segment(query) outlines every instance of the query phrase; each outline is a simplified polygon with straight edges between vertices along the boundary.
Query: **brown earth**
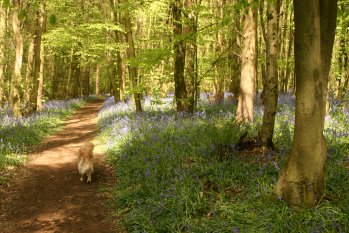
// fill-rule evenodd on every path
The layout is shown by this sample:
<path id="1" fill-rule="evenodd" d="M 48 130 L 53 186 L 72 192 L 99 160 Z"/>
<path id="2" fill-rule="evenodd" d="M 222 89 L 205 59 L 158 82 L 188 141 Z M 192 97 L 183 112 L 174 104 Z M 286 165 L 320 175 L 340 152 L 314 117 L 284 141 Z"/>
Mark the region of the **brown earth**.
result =
<path id="1" fill-rule="evenodd" d="M 116 220 L 112 218 L 112 210 L 107 206 L 111 206 L 110 189 L 116 182 L 113 169 L 106 164 L 102 154 L 95 153 L 95 172 L 92 177 L 92 183 L 81 182 L 77 167 L 77 158 L 76 153 L 80 145 L 86 141 L 92 141 L 96 134 L 97 114 L 103 102 L 97 101 L 87 104 L 66 120 L 63 130 L 48 138 L 36 151 L 29 155 L 29 160 L 26 165 L 18 169 L 7 187 L 0 190 L 0 233 L 7 233 L 93 233 L 103 233 L 124 232 L 114 224 Z"/>

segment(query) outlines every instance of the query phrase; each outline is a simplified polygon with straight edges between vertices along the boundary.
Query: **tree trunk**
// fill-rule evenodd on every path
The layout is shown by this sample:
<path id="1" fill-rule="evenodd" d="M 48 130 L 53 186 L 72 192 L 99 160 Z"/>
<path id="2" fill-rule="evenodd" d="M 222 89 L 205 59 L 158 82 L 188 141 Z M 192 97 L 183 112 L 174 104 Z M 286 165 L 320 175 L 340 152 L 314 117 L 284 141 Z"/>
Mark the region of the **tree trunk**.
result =
<path id="1" fill-rule="evenodd" d="M 13 112 L 15 117 L 20 117 L 22 114 L 20 106 L 20 91 L 22 79 L 22 74 L 23 50 L 23 38 L 21 32 L 21 24 L 19 19 L 20 7 L 20 0 L 12 0 L 13 18 L 12 27 L 13 25 L 13 32 L 15 44 L 15 57 L 14 74 L 13 74 L 10 86 L 10 92 L 9 101 L 11 108 Z"/>
<path id="2" fill-rule="evenodd" d="M 118 45 L 122 43 L 121 33 L 119 31 L 115 30 L 114 32 L 115 36 L 115 43 L 117 46 L 116 50 L 116 54 L 111 54 L 113 63 L 112 66 L 113 66 L 112 75 L 112 81 L 111 79 L 112 84 L 113 92 L 115 103 L 122 101 L 125 99 L 124 88 L 124 83 L 122 67 L 123 60 L 122 58 L 120 49 Z M 121 18 L 117 13 L 116 6 L 116 0 L 110 0 L 110 5 L 112 9 L 112 15 L 111 13 L 112 21 L 116 24 L 114 25 L 118 25 Z M 114 62 L 116 62 L 116 68 L 115 66 Z"/>
<path id="3" fill-rule="evenodd" d="M 278 57 L 279 37 L 279 27 L 278 23 L 279 19 L 280 2 L 281 1 L 277 0 L 272 2 L 267 1 L 267 16 L 268 14 L 266 41 L 266 64 L 267 72 L 265 84 L 263 89 L 264 91 L 264 99 L 263 97 L 264 110 L 262 127 L 260 133 L 260 137 L 262 145 L 269 148 L 274 148 L 273 141 L 272 142 L 274 129 L 276 110 L 277 112 L 278 90 L 278 74 L 277 61 Z"/>
<path id="4" fill-rule="evenodd" d="M 186 45 L 186 52 L 187 50 L 186 57 L 187 55 L 186 61 L 187 61 L 185 74 L 186 85 L 188 88 L 188 112 L 194 112 L 195 104 L 195 97 L 198 85 L 197 62 L 197 31 L 198 13 L 195 9 L 194 11 L 192 6 L 197 7 L 192 0 L 185 0 L 184 4 L 187 12 L 187 24 L 184 29 L 185 33 L 188 37 Z"/>
<path id="5" fill-rule="evenodd" d="M 138 74 L 138 69 L 137 67 L 132 60 L 133 59 L 135 58 L 135 50 L 133 37 L 130 17 L 129 12 L 125 12 L 125 25 L 127 34 L 127 38 L 128 46 L 127 51 L 128 59 L 130 59 L 130 64 L 128 65 L 129 75 L 132 86 L 133 94 L 136 107 L 136 112 L 142 112 L 141 99 L 141 91 L 139 87 Z"/>
<path id="6" fill-rule="evenodd" d="M 30 83 L 32 84 L 30 88 L 30 100 L 28 110 L 28 112 L 37 111 L 38 111 L 37 106 L 39 106 L 37 102 L 38 98 L 38 92 L 39 84 L 40 80 L 39 80 L 41 65 L 41 56 L 42 56 L 41 52 L 42 36 L 44 29 L 46 16 L 45 15 L 45 4 L 44 0 L 41 0 L 39 8 L 36 13 L 37 17 L 35 26 L 34 41 L 34 45 L 33 50 L 34 54 L 34 60 L 32 61 L 34 64 L 31 74 L 32 79 Z"/>
<path id="7" fill-rule="evenodd" d="M 81 86 L 80 84 L 81 72 L 81 68 L 79 64 L 79 60 L 77 56 L 75 55 L 74 54 L 72 67 L 73 75 L 72 73 L 73 81 L 73 98 L 78 98 L 80 95 Z"/>
<path id="8" fill-rule="evenodd" d="M 6 62 L 5 45 L 6 41 L 7 21 L 6 23 L 7 17 L 7 10 L 4 5 L 4 4 L 3 0 L 0 6 L 0 107 L 2 107 L 4 103 L 5 98 L 4 91 L 5 71 Z"/>
<path id="9" fill-rule="evenodd" d="M 218 61 L 215 65 L 215 69 L 216 73 L 214 83 L 214 97 L 215 103 L 222 103 L 224 100 L 224 85 L 225 77 L 222 62 Z M 215 48 L 216 56 L 220 57 L 223 51 L 223 47 L 224 39 L 222 34 L 218 29 L 216 32 L 215 44 Z M 215 8 L 216 21 L 217 29 L 219 23 L 224 17 L 224 9 L 225 1 L 223 0 L 219 0 L 221 1 L 217 1 Z"/>
<path id="10" fill-rule="evenodd" d="M 338 79 L 339 82 L 337 95 L 337 99 L 342 100 L 343 100 L 344 97 L 346 93 L 347 87 L 348 89 L 349 75 L 349 68 L 348 70 L 349 62 L 349 57 L 347 47 L 348 49 L 347 28 L 349 27 L 349 23 L 347 19 L 346 20 L 346 15 L 345 13 L 348 9 L 344 2 L 341 2 L 340 7 L 341 17 L 340 21 L 341 25 L 340 29 L 338 33 L 339 49 L 338 47 L 339 52 L 338 56 L 339 70 L 339 75 Z"/>
<path id="11" fill-rule="evenodd" d="M 65 95 L 65 99 L 69 99 L 71 96 L 72 91 L 71 90 L 71 83 L 73 72 L 74 67 L 73 69 L 74 64 L 73 64 L 75 61 L 74 49 L 73 47 L 71 48 L 70 57 L 69 68 L 68 75 L 65 87 L 66 92 Z"/>
<path id="12" fill-rule="evenodd" d="M 45 58 L 45 55 L 44 46 L 42 42 L 41 44 L 40 55 L 40 66 L 38 82 L 37 96 L 37 100 L 36 103 L 37 103 L 36 107 L 36 111 L 39 112 L 43 110 L 43 95 L 44 77 Z"/>
<path id="13" fill-rule="evenodd" d="M 287 47 L 287 51 L 285 60 L 287 61 L 287 64 L 285 72 L 283 87 L 283 92 L 286 93 L 288 92 L 289 78 L 290 80 L 291 72 L 291 67 L 289 63 L 291 56 L 291 52 L 292 54 L 293 47 L 294 31 L 291 25 L 290 25 L 289 34 L 289 42 Z M 290 16 L 290 23 L 291 24 L 293 20 L 292 19 L 292 13 Z"/>
<path id="14" fill-rule="evenodd" d="M 32 38 L 31 38 L 28 50 L 27 63 L 25 80 L 24 85 L 24 93 L 23 100 L 28 109 L 28 110 L 25 111 L 28 113 L 30 112 L 30 104 L 31 90 L 32 92 L 34 77 L 33 79 L 34 71 L 35 61 L 34 57 L 35 53 L 34 49 L 35 45 L 35 35 L 31 35 Z"/>
<path id="15" fill-rule="evenodd" d="M 327 149 L 323 134 L 327 92 L 327 86 L 334 35 L 336 19 L 337 0 L 310 0 L 312 1 L 294 0 L 295 18 L 295 61 L 296 83 L 296 106 L 295 129 L 291 152 L 277 182 L 276 191 L 277 195 L 291 205 L 297 205 L 314 206 L 320 201 L 324 191 L 324 170 L 327 154 Z"/>
<path id="16" fill-rule="evenodd" d="M 100 86 L 99 88 L 100 82 L 100 67 L 97 63 L 96 67 L 95 78 L 95 95 L 98 96 L 100 95 Z"/>
<path id="17" fill-rule="evenodd" d="M 90 80 L 90 67 L 88 64 L 85 69 L 85 74 L 83 82 L 83 95 L 84 97 L 88 97 L 90 92 L 89 88 Z"/>
<path id="18" fill-rule="evenodd" d="M 178 112 L 188 111 L 188 107 L 187 93 L 184 75 L 185 62 L 186 50 L 185 43 L 181 37 L 183 33 L 182 18 L 181 8 L 182 10 L 182 4 L 180 0 L 175 0 L 172 6 L 173 21 L 173 25 L 174 47 L 174 72 L 175 92 L 175 96 L 176 108 Z"/>
<path id="19" fill-rule="evenodd" d="M 240 85 L 240 75 L 241 73 L 240 68 L 241 70 L 240 59 L 239 54 L 241 54 L 240 49 L 240 36 L 239 32 L 235 32 L 240 28 L 240 14 L 235 15 L 237 16 L 233 15 L 234 19 L 232 24 L 231 27 L 231 31 L 233 32 L 233 36 L 229 40 L 228 64 L 229 65 L 230 75 L 230 82 L 229 91 L 233 93 L 234 97 L 232 97 L 236 100 L 238 100 L 238 98 L 240 90 L 239 83 Z"/>
<path id="20" fill-rule="evenodd" d="M 238 106 L 236 116 L 236 121 L 242 123 L 242 122 L 247 123 L 253 122 L 254 106 L 254 93 L 256 74 L 256 16 L 256 12 L 253 5 L 253 1 L 249 0 L 250 5 L 245 16 L 244 22 L 243 35 L 244 38 L 242 46 L 241 59 L 241 70 L 240 89 L 240 93 L 238 102 Z"/>

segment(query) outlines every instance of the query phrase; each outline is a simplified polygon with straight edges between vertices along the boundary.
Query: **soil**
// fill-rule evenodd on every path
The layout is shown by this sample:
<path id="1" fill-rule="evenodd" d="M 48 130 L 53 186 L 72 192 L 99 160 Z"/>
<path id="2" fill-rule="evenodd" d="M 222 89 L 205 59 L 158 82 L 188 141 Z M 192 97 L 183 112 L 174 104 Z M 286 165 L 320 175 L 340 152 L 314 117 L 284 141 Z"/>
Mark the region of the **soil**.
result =
<path id="1" fill-rule="evenodd" d="M 115 225 L 116 219 L 112 219 L 111 200 L 111 188 L 116 182 L 113 169 L 107 165 L 102 154 L 94 153 L 95 159 L 94 163 L 95 171 L 92 177 L 92 183 L 81 182 L 77 167 L 77 152 L 80 145 L 87 141 L 93 141 L 97 131 L 97 114 L 104 101 L 98 101 L 88 103 L 81 109 L 66 120 L 64 128 L 59 132 L 49 138 L 33 152 L 29 156 L 28 163 L 18 169 L 6 188 L 0 186 L 0 233 L 7 233 L 91 233 L 102 233 L 125 232 Z"/>

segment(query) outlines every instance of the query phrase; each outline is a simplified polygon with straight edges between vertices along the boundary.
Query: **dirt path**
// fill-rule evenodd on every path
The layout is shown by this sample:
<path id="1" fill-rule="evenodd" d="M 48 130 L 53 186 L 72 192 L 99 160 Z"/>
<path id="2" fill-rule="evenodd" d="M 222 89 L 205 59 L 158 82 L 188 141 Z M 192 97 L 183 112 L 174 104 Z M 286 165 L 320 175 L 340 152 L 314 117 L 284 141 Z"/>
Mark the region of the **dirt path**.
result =
<path id="1" fill-rule="evenodd" d="M 98 189 L 107 187 L 114 183 L 112 169 L 103 163 L 103 156 L 95 153 L 95 172 L 92 178 L 92 185 L 80 182 L 77 167 L 77 160 L 76 153 L 80 145 L 87 140 L 92 141 L 96 134 L 97 113 L 103 102 L 99 102 L 89 103 L 75 114 L 67 119 L 64 129 L 51 137 L 34 153 L 30 155 L 28 165 L 20 169 L 18 174 L 14 177 L 10 187 L 0 194 L 0 233 L 7 233 L 78 233 L 104 233 L 121 232 L 113 227 L 110 220 L 110 210 L 106 209 L 107 195 Z"/>

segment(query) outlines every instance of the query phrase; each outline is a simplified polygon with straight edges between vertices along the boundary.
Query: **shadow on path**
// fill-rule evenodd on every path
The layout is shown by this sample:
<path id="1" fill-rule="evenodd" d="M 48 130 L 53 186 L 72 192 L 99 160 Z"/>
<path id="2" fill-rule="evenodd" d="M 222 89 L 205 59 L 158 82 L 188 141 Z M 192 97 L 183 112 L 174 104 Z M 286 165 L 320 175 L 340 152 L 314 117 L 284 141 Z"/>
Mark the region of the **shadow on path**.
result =
<path id="1" fill-rule="evenodd" d="M 115 182 L 113 170 L 104 163 L 103 155 L 96 154 L 95 166 L 96 170 L 92 178 L 92 185 L 80 182 L 77 167 L 77 159 L 76 154 L 80 145 L 87 140 L 92 141 L 96 134 L 97 126 L 97 114 L 103 102 L 98 101 L 89 103 L 75 114 L 67 119 L 63 130 L 50 137 L 30 155 L 28 165 L 20 169 L 19 174 L 14 177 L 10 187 L 0 194 L 0 233 L 23 233 L 27 232 L 44 233 L 74 233 L 78 232 L 87 233 L 102 233 L 123 232 L 112 227 L 110 211 L 106 205 L 107 198 L 106 194 L 97 190 L 101 188 L 111 187 Z"/>

